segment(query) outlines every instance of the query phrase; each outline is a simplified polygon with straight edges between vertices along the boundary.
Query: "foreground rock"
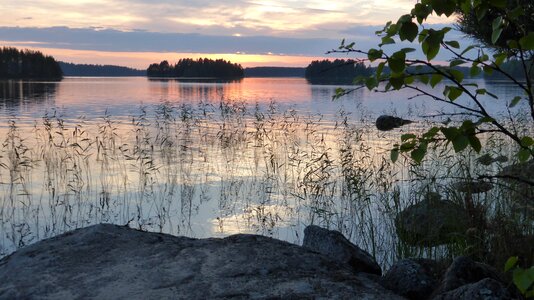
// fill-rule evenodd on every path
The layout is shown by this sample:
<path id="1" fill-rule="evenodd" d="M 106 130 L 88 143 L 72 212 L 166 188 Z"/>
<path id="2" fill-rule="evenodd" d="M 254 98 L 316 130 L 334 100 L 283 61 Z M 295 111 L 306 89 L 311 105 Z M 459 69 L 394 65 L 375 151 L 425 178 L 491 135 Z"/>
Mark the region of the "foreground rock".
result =
<path id="1" fill-rule="evenodd" d="M 402 299 L 373 281 L 363 273 L 355 274 L 351 268 L 305 248 L 270 238 L 252 235 L 236 235 L 221 239 L 194 239 L 139 231 L 113 225 L 97 225 L 73 231 L 51 239 L 45 240 L 19 250 L 13 254 L 0 260 L 0 299 L 75 299 L 79 298 L 106 299 L 215 299 L 219 298 L 246 299 L 286 298 L 371 299 Z"/>
<path id="2" fill-rule="evenodd" d="M 323 254 L 344 264 L 350 265 L 355 272 L 363 272 L 373 274 L 380 276 L 382 272 L 380 267 L 375 260 L 370 254 L 353 244 L 340 233 L 341 232 L 326 229 L 313 225 L 309 225 L 304 232 L 303 247 L 307 248 L 313 251 Z"/>
<path id="3" fill-rule="evenodd" d="M 442 294 L 456 289 L 463 286 L 478 282 L 484 279 L 492 279 L 496 281 L 502 281 L 496 270 L 489 266 L 481 263 L 476 262 L 467 257 L 461 256 L 454 259 L 454 260 L 445 273 L 439 287 L 434 291 L 434 295 Z"/>
<path id="4" fill-rule="evenodd" d="M 444 269 L 443 265 L 435 261 L 428 259 L 404 259 L 397 262 L 392 266 L 381 280 L 382 284 L 387 288 L 393 291 L 397 294 L 412 300 L 421 300 L 428 299 L 435 289 L 437 288 Z"/>
<path id="5" fill-rule="evenodd" d="M 519 299 L 519 296 L 512 296 L 512 295 L 501 282 L 490 278 L 486 278 L 475 283 L 464 285 L 458 288 L 448 292 L 439 295 L 432 300 L 506 300 Z"/>

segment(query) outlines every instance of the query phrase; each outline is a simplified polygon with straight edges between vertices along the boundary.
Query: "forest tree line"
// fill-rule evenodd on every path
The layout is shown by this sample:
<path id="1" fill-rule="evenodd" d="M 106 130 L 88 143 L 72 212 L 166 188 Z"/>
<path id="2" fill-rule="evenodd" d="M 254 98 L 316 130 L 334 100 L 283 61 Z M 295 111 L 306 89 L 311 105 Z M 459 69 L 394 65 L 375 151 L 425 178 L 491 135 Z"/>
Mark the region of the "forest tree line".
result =
<path id="1" fill-rule="evenodd" d="M 101 76 L 117 77 L 124 76 L 146 76 L 146 70 L 140 70 L 127 67 L 111 65 L 80 64 L 69 63 L 63 62 L 59 62 L 61 68 L 63 72 L 64 76 L 92 76 L 96 77 Z"/>
<path id="2" fill-rule="evenodd" d="M 24 50 L 20 50 L 10 47 L 4 47 L 0 49 L 0 78 L 19 79 L 37 79 L 58 80 L 62 78 L 63 74 L 59 63 L 51 56 L 44 56 L 40 51 Z"/>
<path id="3" fill-rule="evenodd" d="M 313 61 L 306 67 L 305 74 L 306 79 L 312 83 L 326 83 L 349 84 L 353 83 L 354 78 L 361 76 L 369 76 L 373 73 L 373 69 L 369 66 L 367 66 L 363 63 L 352 59 L 344 60 L 346 59 L 336 59 L 334 60 L 319 60 Z"/>
<path id="4" fill-rule="evenodd" d="M 193 78 L 197 77 L 224 78 L 240 78 L 244 77 L 244 71 L 241 65 L 237 64 L 221 59 L 211 60 L 213 59 L 201 58 L 196 60 L 187 58 L 188 59 L 180 59 L 176 64 L 172 65 L 166 60 L 158 64 L 151 64 L 147 70 L 147 76 L 152 77 L 186 77 Z"/>

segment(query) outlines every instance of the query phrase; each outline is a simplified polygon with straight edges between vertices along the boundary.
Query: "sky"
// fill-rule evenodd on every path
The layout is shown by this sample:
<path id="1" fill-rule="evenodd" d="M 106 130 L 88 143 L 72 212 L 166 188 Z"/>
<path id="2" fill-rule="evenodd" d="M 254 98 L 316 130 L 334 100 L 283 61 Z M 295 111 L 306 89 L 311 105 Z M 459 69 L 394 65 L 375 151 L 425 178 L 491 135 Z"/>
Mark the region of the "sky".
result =
<path id="1" fill-rule="evenodd" d="M 390 20 L 396 21 L 400 15 L 408 13 L 416 2 L 411 0 L 296 1 L 292 0 L 198 0 L 192 1 L 166 0 L 0 0 L 0 46 L 14 46 L 42 51 L 63 61 L 78 63 L 111 64 L 121 65 L 144 69 L 151 63 L 166 60 L 174 62 L 181 58 L 222 58 L 248 66 L 306 66 L 311 60 L 333 57 L 324 53 L 339 46 L 341 40 L 354 41 L 359 48 L 368 49 L 379 44 L 374 32 Z M 440 19 L 436 17 L 431 19 L 430 23 L 449 23 L 451 19 Z"/>

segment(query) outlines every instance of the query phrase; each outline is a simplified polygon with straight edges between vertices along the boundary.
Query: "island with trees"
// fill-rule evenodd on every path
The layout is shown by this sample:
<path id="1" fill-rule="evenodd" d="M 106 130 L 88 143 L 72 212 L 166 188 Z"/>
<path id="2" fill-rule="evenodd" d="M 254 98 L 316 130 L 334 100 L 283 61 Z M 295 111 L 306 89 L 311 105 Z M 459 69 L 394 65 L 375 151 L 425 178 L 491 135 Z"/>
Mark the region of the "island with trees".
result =
<path id="1" fill-rule="evenodd" d="M 64 76 L 72 76 L 105 77 L 111 77 L 146 76 L 146 70 L 141 70 L 122 66 L 110 65 L 83 64 L 78 64 L 63 62 L 59 62 L 61 68 L 63 72 Z"/>
<path id="2" fill-rule="evenodd" d="M 305 76 L 308 81 L 313 84 L 352 84 L 355 78 L 359 76 L 369 76 L 373 73 L 373 69 L 361 62 L 350 59 L 347 60 L 343 59 L 336 59 L 334 60 L 320 60 L 313 61 L 306 67 Z"/>
<path id="3" fill-rule="evenodd" d="M 0 48 L 0 78 L 5 79 L 35 79 L 58 80 L 62 80 L 63 74 L 58 62 L 51 56 L 45 55 L 38 51 L 27 50 L 21 50 L 11 47 Z"/>
<path id="4" fill-rule="evenodd" d="M 156 63 L 150 65 L 147 70 L 147 77 L 180 78 L 244 78 L 244 72 L 243 67 L 239 64 L 232 63 L 223 59 L 218 59 L 214 60 L 205 58 L 196 59 L 185 58 L 187 59 L 180 59 L 176 64 L 172 65 L 166 60 L 158 64 Z"/>
<path id="5" fill-rule="evenodd" d="M 272 67 L 266 66 L 268 67 L 255 67 L 245 68 L 244 73 L 245 77 L 305 77 L 305 68 L 299 67 Z"/>

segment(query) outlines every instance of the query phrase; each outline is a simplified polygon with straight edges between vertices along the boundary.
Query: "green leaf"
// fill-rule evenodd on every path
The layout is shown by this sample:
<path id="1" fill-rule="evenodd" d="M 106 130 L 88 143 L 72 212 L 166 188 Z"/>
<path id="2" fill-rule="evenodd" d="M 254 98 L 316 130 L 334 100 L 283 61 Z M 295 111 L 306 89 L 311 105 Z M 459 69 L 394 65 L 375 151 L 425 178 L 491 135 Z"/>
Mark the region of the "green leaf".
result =
<path id="1" fill-rule="evenodd" d="M 498 40 L 503 30 L 504 29 L 500 27 L 495 29 L 492 32 L 492 44 L 496 44 L 496 43 Z"/>
<path id="2" fill-rule="evenodd" d="M 411 14 L 416 16 L 417 20 L 417 21 L 420 25 L 432 12 L 432 8 L 427 4 L 423 3 L 419 3 L 415 4 L 414 9 L 412 9 Z"/>
<path id="3" fill-rule="evenodd" d="M 454 12 L 456 8 L 456 2 L 454 1 L 433 0 L 432 0 L 431 3 L 432 7 L 438 16 L 444 14 L 448 17 L 452 15 Z"/>
<path id="4" fill-rule="evenodd" d="M 404 134 L 402 135 L 401 136 L 401 141 L 404 142 L 410 139 L 415 139 L 416 137 L 416 135 L 414 134 Z"/>
<path id="5" fill-rule="evenodd" d="M 520 141 L 521 145 L 525 147 L 529 147 L 533 145 L 534 145 L 534 139 L 528 136 L 523 137 Z"/>
<path id="6" fill-rule="evenodd" d="M 444 95 L 450 99 L 452 101 L 456 100 L 459 96 L 461 96 L 463 92 L 461 89 L 454 86 L 447 86 L 444 90 Z"/>
<path id="7" fill-rule="evenodd" d="M 492 23 L 492 29 L 494 30 L 500 27 L 501 27 L 502 20 L 503 20 L 502 16 L 498 16 L 500 17 L 495 18 Z"/>
<path id="8" fill-rule="evenodd" d="M 405 69 L 406 65 L 405 62 L 406 54 L 402 51 L 398 51 L 393 54 L 388 60 L 389 67 L 391 68 L 392 72 L 397 73 L 402 73 Z"/>
<path id="9" fill-rule="evenodd" d="M 410 53 L 416 51 L 416 49 L 412 48 L 402 48 L 401 51 L 403 51 L 405 53 Z"/>
<path id="10" fill-rule="evenodd" d="M 335 93 L 335 95 L 331 98 L 334 100 L 339 98 L 345 94 L 346 90 L 342 88 L 336 88 Z"/>
<path id="11" fill-rule="evenodd" d="M 461 54 L 462 55 L 463 55 L 474 48 L 476 47 L 473 45 L 468 46 L 466 49 L 464 49 Z"/>
<path id="12" fill-rule="evenodd" d="M 436 127 L 432 127 L 432 128 L 427 131 L 427 132 L 423 134 L 423 137 L 426 139 L 433 139 L 440 130 L 440 128 Z"/>
<path id="13" fill-rule="evenodd" d="M 508 13 L 508 17 L 513 20 L 515 20 L 521 16 L 524 16 L 525 14 L 525 12 L 522 6 L 517 6 L 517 7 Z"/>
<path id="14" fill-rule="evenodd" d="M 484 66 L 483 69 L 485 74 L 490 75 L 493 73 L 493 68 L 492 68 L 489 66 Z"/>
<path id="15" fill-rule="evenodd" d="M 386 63 L 387 62 L 382 62 L 377 66 L 376 73 L 377 74 L 375 74 L 377 78 L 381 78 L 380 77 L 383 71 L 384 67 Z"/>
<path id="16" fill-rule="evenodd" d="M 448 72 L 453 76 L 456 81 L 461 82 L 463 81 L 464 75 L 462 72 L 456 69 L 449 69 Z"/>
<path id="17" fill-rule="evenodd" d="M 481 68 L 477 67 L 479 66 L 473 65 L 470 69 L 470 76 L 473 77 L 478 76 L 481 72 Z"/>
<path id="18" fill-rule="evenodd" d="M 404 23 L 411 22 L 412 18 L 411 14 L 407 14 L 403 15 L 399 18 L 397 23 Z"/>
<path id="19" fill-rule="evenodd" d="M 460 47 L 460 46 L 459 42 L 455 41 L 447 41 L 444 43 L 454 48 L 459 49 Z"/>
<path id="20" fill-rule="evenodd" d="M 411 42 L 415 41 L 413 40 L 417 37 L 418 31 L 418 27 L 415 23 L 411 22 L 411 18 L 409 22 L 403 23 L 399 31 L 399 37 L 402 41 L 407 40 Z"/>
<path id="21" fill-rule="evenodd" d="M 391 38 L 392 37 L 386 36 L 381 39 L 382 43 L 378 45 L 381 47 L 384 45 L 391 44 L 395 44 L 395 41 Z"/>
<path id="22" fill-rule="evenodd" d="M 368 89 L 371 90 L 374 88 L 376 88 L 378 85 L 378 83 L 375 77 L 370 77 L 366 79 L 365 84 Z"/>
<path id="23" fill-rule="evenodd" d="M 471 1 L 462 1 L 461 3 L 461 7 L 462 11 L 466 14 L 470 13 L 472 10 L 472 8 Z"/>
<path id="24" fill-rule="evenodd" d="M 377 59 L 381 58 L 383 54 L 383 50 L 371 49 L 368 52 L 368 59 L 372 62 L 376 60 Z"/>
<path id="25" fill-rule="evenodd" d="M 487 7 L 483 6 L 478 6 L 475 12 L 476 16 L 478 20 L 479 21 L 480 21 L 486 16 L 488 9 Z"/>
<path id="26" fill-rule="evenodd" d="M 394 163 L 398 160 L 399 154 L 400 152 L 398 148 L 396 148 L 391 150 L 390 157 L 393 163 Z"/>
<path id="27" fill-rule="evenodd" d="M 447 27 L 444 28 L 438 31 L 432 29 L 428 29 L 426 38 L 424 40 L 421 45 L 423 52 L 427 57 L 428 61 L 432 60 L 438 53 L 440 48 L 441 43 L 443 42 L 443 38 L 446 31 L 447 31 Z"/>
<path id="28" fill-rule="evenodd" d="M 520 162 L 524 162 L 528 160 L 530 158 L 531 154 L 529 150 L 524 148 L 518 151 L 517 155 Z"/>
<path id="29" fill-rule="evenodd" d="M 387 35 L 389 36 L 393 36 L 397 34 L 398 32 L 399 26 L 401 25 L 396 24 L 392 24 L 392 26 L 391 24 L 387 30 Z"/>
<path id="30" fill-rule="evenodd" d="M 422 44 L 422 48 L 423 52 L 426 56 L 428 61 L 429 61 L 436 57 L 436 56 L 439 52 L 440 47 L 439 44 L 432 43 L 432 44 L 425 40 Z"/>
<path id="31" fill-rule="evenodd" d="M 495 59 L 494 63 L 496 66 L 500 66 L 504 61 L 507 57 L 506 53 L 502 52 L 504 53 L 499 53 L 494 55 L 494 59 Z"/>
<path id="32" fill-rule="evenodd" d="M 433 74 L 431 78 L 430 83 L 431 87 L 434 88 L 438 83 L 442 81 L 443 77 L 442 75 L 438 74 Z"/>
<path id="33" fill-rule="evenodd" d="M 486 94 L 491 97 L 495 99 L 499 99 L 497 95 L 494 94 L 487 91 L 486 90 Z"/>
<path id="34" fill-rule="evenodd" d="M 469 140 L 465 135 L 461 134 L 462 135 L 458 135 L 457 138 L 452 141 L 453 147 L 456 153 L 460 152 L 466 148 L 469 144 Z"/>
<path id="35" fill-rule="evenodd" d="M 452 142 L 454 140 L 458 137 L 459 133 L 459 132 L 458 128 L 452 127 L 443 127 L 445 128 L 441 128 L 442 133 L 444 134 L 447 140 Z"/>
<path id="36" fill-rule="evenodd" d="M 504 271 L 504 272 L 508 272 L 510 270 L 514 267 L 515 267 L 518 261 L 519 260 L 517 256 L 513 256 L 509 258 L 508 259 L 505 264 Z"/>
<path id="37" fill-rule="evenodd" d="M 418 163 L 420 163 L 423 159 L 426 154 L 427 150 L 427 148 L 426 144 L 422 143 L 419 146 L 410 153 L 411 154 L 411 158 Z"/>
<path id="38" fill-rule="evenodd" d="M 389 80 L 389 82 L 394 89 L 397 90 L 401 89 L 404 84 L 404 77 L 391 77 Z"/>
<path id="39" fill-rule="evenodd" d="M 513 281 L 517 288 L 523 293 L 525 293 L 530 286 L 534 283 L 534 267 L 532 267 L 528 269 L 516 268 L 513 273 Z"/>
<path id="40" fill-rule="evenodd" d="M 425 84 L 428 84 L 430 79 L 428 75 L 419 75 L 419 81 Z"/>
<path id="41" fill-rule="evenodd" d="M 419 34 L 418 40 L 420 44 L 421 43 L 427 38 L 428 34 L 428 29 L 423 29 Z"/>
<path id="42" fill-rule="evenodd" d="M 495 121 L 493 118 L 489 117 L 483 117 L 479 119 L 478 122 L 479 124 L 486 123 L 491 123 Z"/>
<path id="43" fill-rule="evenodd" d="M 478 137 L 474 135 L 468 135 L 469 143 L 474 150 L 478 153 L 479 153 L 482 147 L 481 143 Z"/>
<path id="44" fill-rule="evenodd" d="M 452 60 L 449 65 L 451 67 L 453 67 L 464 64 L 465 63 L 467 63 L 463 60 L 459 59 L 454 59 L 456 60 Z"/>
<path id="45" fill-rule="evenodd" d="M 520 45 L 523 50 L 534 50 L 534 32 L 532 31 L 530 32 L 529 32 L 527 36 L 522 37 L 519 42 Z"/>
<path id="46" fill-rule="evenodd" d="M 519 103 L 522 98 L 523 97 L 517 96 L 515 96 L 511 101 L 509 105 L 510 108 L 513 108 L 514 107 Z"/>

